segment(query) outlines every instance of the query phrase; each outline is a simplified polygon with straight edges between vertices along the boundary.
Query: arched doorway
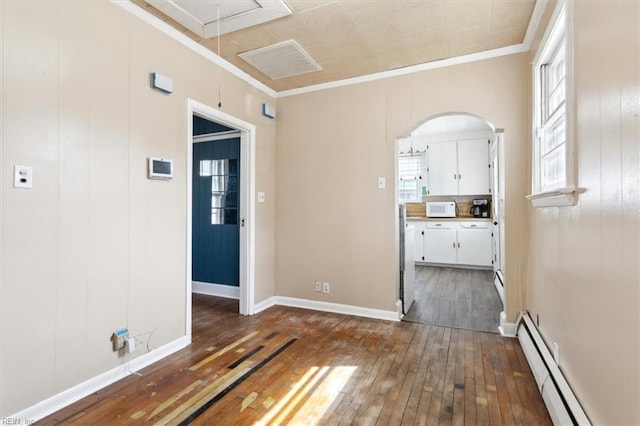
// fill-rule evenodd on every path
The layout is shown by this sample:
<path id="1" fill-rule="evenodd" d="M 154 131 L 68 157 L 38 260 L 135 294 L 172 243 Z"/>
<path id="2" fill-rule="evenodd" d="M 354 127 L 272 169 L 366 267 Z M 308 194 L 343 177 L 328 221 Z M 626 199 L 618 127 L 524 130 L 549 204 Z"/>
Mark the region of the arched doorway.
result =
<path id="1" fill-rule="evenodd" d="M 503 181 L 501 174 L 502 131 L 497 129 L 485 118 L 469 113 L 443 113 L 429 118 L 418 125 L 406 136 L 397 138 L 397 184 L 396 199 L 400 205 L 400 216 L 404 215 L 399 228 L 399 244 L 401 248 L 401 265 L 411 265 L 412 261 L 407 256 L 412 256 L 415 276 L 413 283 L 406 267 L 401 268 L 399 296 L 403 304 L 403 319 L 408 320 L 484 331 L 499 332 L 500 316 L 504 308 L 502 262 L 501 250 L 504 246 L 504 225 L 501 209 L 504 204 Z M 406 241 L 413 241 L 408 248 Z"/>

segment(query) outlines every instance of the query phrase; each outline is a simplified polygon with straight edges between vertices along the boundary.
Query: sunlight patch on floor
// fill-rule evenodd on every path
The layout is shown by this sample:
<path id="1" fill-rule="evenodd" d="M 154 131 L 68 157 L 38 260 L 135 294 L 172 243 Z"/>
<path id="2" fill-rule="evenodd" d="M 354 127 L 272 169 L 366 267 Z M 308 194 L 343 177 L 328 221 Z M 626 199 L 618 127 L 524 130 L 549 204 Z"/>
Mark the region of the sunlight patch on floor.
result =
<path id="1" fill-rule="evenodd" d="M 290 391 L 276 404 L 270 410 L 257 424 L 260 425 L 290 423 L 305 423 L 309 421 L 319 420 L 339 395 L 341 391 L 357 368 L 356 366 L 322 367 L 313 366 L 292 386 Z M 287 420 L 290 415 L 291 419 Z"/>

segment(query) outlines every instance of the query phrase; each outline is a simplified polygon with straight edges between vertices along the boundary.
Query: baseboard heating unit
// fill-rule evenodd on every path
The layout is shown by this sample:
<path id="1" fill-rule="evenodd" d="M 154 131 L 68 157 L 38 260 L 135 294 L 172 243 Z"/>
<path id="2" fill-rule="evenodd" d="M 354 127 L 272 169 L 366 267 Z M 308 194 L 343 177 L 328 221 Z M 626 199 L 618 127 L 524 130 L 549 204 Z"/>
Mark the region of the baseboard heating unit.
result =
<path id="1" fill-rule="evenodd" d="M 528 313 L 523 313 L 518 322 L 517 335 L 546 406 L 554 425 L 592 425 L 586 415 L 557 365 L 551 353 L 544 342 L 537 328 Z"/>

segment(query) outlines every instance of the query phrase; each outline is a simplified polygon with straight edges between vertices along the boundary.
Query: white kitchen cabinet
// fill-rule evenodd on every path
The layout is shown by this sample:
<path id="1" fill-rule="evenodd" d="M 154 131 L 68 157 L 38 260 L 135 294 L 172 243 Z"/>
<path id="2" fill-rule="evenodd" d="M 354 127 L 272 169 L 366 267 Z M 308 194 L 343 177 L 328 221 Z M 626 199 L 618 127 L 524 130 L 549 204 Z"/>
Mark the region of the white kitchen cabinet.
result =
<path id="1" fill-rule="evenodd" d="M 490 193 L 489 146 L 486 139 L 471 139 L 465 140 L 434 143 L 428 145 L 428 195 L 478 195 Z"/>
<path id="2" fill-rule="evenodd" d="M 436 227 L 442 223 L 432 223 L 436 226 L 428 226 L 425 232 L 424 246 L 425 248 L 425 262 L 434 263 L 439 263 L 456 264 L 456 236 L 457 230 L 449 226 L 443 226 L 440 228 Z M 454 222 L 444 222 L 443 225 L 458 225 Z"/>
<path id="3" fill-rule="evenodd" d="M 492 266 L 492 241 L 491 230 L 488 222 L 480 222 L 465 227 L 461 222 L 461 226 L 457 233 L 457 258 L 456 262 L 459 264 L 479 266 Z"/>
<path id="4" fill-rule="evenodd" d="M 489 144 L 486 139 L 473 139 L 458 141 L 457 145 L 458 151 L 458 195 L 465 195 L 490 194 Z"/>
<path id="5" fill-rule="evenodd" d="M 425 229 L 421 231 L 422 240 L 421 245 L 423 249 L 422 256 L 416 255 L 416 262 L 422 262 L 444 264 L 476 266 L 491 266 L 491 258 L 492 254 L 490 222 L 482 221 L 427 221 Z M 416 251 L 420 244 L 416 242 Z"/>
<path id="6" fill-rule="evenodd" d="M 424 253 L 424 241 L 426 225 L 426 222 L 418 221 L 412 223 L 414 230 L 414 246 L 413 255 L 416 262 L 425 262 Z"/>
<path id="7" fill-rule="evenodd" d="M 428 145 L 428 195 L 447 195 L 458 194 L 458 186 L 457 175 L 458 171 L 457 164 L 457 144 L 455 140 L 448 142 L 437 143 Z"/>

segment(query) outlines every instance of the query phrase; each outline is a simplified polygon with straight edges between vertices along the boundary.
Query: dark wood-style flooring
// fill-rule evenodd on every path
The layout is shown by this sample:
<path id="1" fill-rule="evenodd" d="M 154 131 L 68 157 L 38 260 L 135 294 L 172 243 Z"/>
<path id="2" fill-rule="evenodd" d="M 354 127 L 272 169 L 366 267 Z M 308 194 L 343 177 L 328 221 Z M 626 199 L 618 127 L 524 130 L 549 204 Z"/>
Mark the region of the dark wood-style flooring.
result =
<path id="1" fill-rule="evenodd" d="M 547 425 L 551 423 L 518 341 L 493 334 L 406 322 L 397 323 L 286 307 L 274 307 L 252 317 L 238 316 L 238 301 L 199 295 L 193 295 L 193 343 L 188 347 L 140 371 L 141 376 L 132 375 L 85 398 L 42 420 L 40 424 L 192 424 L 207 425 L 296 424 L 357 425 L 412 425 L 417 424 L 464 425 Z"/>
<path id="2" fill-rule="evenodd" d="M 416 266 L 415 285 L 416 291 L 415 302 L 403 319 L 407 321 L 411 321 L 479 331 L 498 333 L 499 315 L 503 308 L 502 303 L 493 284 L 493 271 L 424 266 Z"/>

